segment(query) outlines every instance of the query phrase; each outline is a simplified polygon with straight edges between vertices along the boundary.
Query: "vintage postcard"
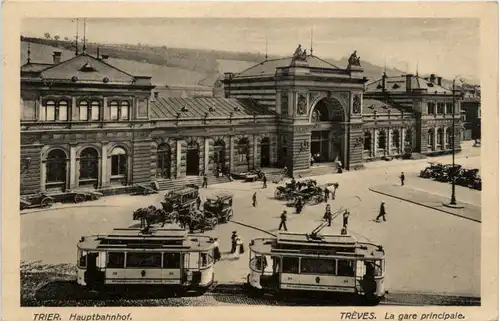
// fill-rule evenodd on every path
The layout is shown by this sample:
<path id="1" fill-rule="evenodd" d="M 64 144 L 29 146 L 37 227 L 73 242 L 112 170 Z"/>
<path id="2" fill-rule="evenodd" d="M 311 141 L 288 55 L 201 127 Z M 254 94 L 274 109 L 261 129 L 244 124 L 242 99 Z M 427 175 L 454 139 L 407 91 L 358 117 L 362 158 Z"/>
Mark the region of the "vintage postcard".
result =
<path id="1" fill-rule="evenodd" d="M 3 319 L 44 321 L 137 320 L 493 320 L 498 318 L 498 26 L 497 3 L 161 3 L 6 2 L 3 24 L 2 247 Z"/>

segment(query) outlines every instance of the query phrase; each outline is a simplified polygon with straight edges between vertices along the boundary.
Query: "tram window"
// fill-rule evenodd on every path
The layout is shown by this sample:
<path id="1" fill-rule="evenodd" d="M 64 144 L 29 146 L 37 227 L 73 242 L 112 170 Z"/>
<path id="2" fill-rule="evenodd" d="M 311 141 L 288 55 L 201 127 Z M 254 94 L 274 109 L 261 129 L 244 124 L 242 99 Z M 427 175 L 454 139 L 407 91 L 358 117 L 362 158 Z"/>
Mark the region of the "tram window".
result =
<path id="1" fill-rule="evenodd" d="M 375 262 L 375 276 L 382 276 L 383 266 L 382 262 L 383 261 L 377 260 Z"/>
<path id="2" fill-rule="evenodd" d="M 298 258 L 288 257 L 283 257 L 282 260 L 282 272 L 285 273 L 298 273 L 299 269 L 299 260 Z"/>
<path id="3" fill-rule="evenodd" d="M 164 253 L 163 256 L 164 254 L 163 268 L 176 269 L 180 268 L 180 253 Z"/>
<path id="4" fill-rule="evenodd" d="M 350 260 L 338 260 L 338 266 L 337 275 L 342 276 L 354 276 L 355 271 L 354 268 L 354 261 Z"/>
<path id="5" fill-rule="evenodd" d="M 265 256 L 256 256 L 255 259 L 255 269 L 259 271 L 262 271 L 266 269 L 267 265 L 267 260 Z"/>
<path id="6" fill-rule="evenodd" d="M 125 256 L 124 252 L 110 252 L 108 253 L 107 262 L 107 267 L 110 268 L 124 268 Z"/>
<path id="7" fill-rule="evenodd" d="M 79 251 L 79 267 L 85 268 L 87 265 L 87 252 L 85 251 Z"/>
<path id="8" fill-rule="evenodd" d="M 208 265 L 212 264 L 213 259 L 211 255 L 208 253 L 200 253 L 201 261 L 201 267 L 206 267 Z"/>
<path id="9" fill-rule="evenodd" d="M 322 259 L 302 258 L 301 261 L 301 273 L 322 274 L 328 274 L 335 275 L 335 260 Z"/>
<path id="10" fill-rule="evenodd" d="M 127 267 L 157 268 L 161 268 L 161 253 L 145 253 L 127 252 Z"/>

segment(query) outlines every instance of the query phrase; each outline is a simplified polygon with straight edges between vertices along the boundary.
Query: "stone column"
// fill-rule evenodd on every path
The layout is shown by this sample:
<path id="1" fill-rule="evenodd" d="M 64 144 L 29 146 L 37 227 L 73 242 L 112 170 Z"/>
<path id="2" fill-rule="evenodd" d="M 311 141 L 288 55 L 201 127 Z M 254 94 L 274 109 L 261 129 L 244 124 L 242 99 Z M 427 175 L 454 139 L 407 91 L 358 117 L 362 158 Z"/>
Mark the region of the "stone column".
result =
<path id="1" fill-rule="evenodd" d="M 71 144 L 70 147 L 69 174 L 70 180 L 70 184 L 69 189 L 73 189 L 77 187 L 77 183 L 78 173 L 77 166 L 76 151 L 77 145 L 75 144 Z"/>
<path id="2" fill-rule="evenodd" d="M 296 92 L 289 92 L 288 97 L 288 115 L 289 117 L 293 117 L 294 107 L 295 102 L 296 98 Z"/>
<path id="3" fill-rule="evenodd" d="M 229 164 L 230 171 L 232 171 L 234 168 L 234 136 L 230 136 L 229 140 L 230 142 L 230 152 L 229 150 L 230 155 Z"/>
<path id="4" fill-rule="evenodd" d="M 180 178 L 181 174 L 181 157 L 182 151 L 181 140 L 177 139 L 179 140 L 176 140 L 176 178 Z"/>
<path id="5" fill-rule="evenodd" d="M 40 190 L 41 192 L 45 192 L 46 190 L 46 159 L 41 161 L 40 176 Z"/>
<path id="6" fill-rule="evenodd" d="M 437 132 L 438 128 L 436 127 L 434 127 L 433 131 L 434 135 L 434 139 L 433 144 L 434 142 L 433 149 L 433 150 L 437 150 Z"/>
<path id="7" fill-rule="evenodd" d="M 110 119 L 110 109 L 108 108 L 108 104 L 107 97 L 105 97 L 103 98 L 102 115 L 102 120 L 105 121 Z"/>
<path id="8" fill-rule="evenodd" d="M 204 142 L 204 170 L 205 174 L 208 174 L 209 158 L 209 147 L 210 141 L 208 137 L 205 137 Z"/>
<path id="9" fill-rule="evenodd" d="M 405 128 L 401 128 L 400 135 L 401 139 L 400 137 L 400 147 L 401 153 L 404 153 L 405 147 L 405 136 L 406 132 Z"/>
<path id="10" fill-rule="evenodd" d="M 377 154 L 378 148 L 378 131 L 377 129 L 373 129 L 373 135 L 372 152 L 372 157 L 376 157 L 378 153 Z"/>
<path id="11" fill-rule="evenodd" d="M 253 135 L 253 166 L 254 170 L 256 168 L 258 163 L 256 159 L 257 155 L 257 145 L 258 137 L 257 135 Z"/>
<path id="12" fill-rule="evenodd" d="M 392 153 L 392 130 L 393 129 L 389 128 L 387 130 L 387 155 L 391 155 Z"/>
<path id="13" fill-rule="evenodd" d="M 70 120 L 79 120 L 79 112 L 76 100 L 76 97 L 72 97 L 71 109 L 69 117 Z"/>
<path id="14" fill-rule="evenodd" d="M 110 184 L 111 164 L 107 164 L 110 163 L 111 159 L 110 160 L 111 155 L 108 156 L 107 150 L 108 148 L 108 142 L 102 142 L 101 153 L 101 165 L 100 186 L 103 187 L 108 187 Z"/>

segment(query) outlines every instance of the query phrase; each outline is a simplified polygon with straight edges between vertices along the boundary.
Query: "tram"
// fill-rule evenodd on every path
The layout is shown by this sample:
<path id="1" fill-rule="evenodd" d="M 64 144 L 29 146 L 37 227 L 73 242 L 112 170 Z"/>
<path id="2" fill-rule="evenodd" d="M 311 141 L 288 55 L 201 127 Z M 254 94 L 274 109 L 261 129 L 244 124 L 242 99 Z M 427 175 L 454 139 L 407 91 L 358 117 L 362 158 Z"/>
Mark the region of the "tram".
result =
<path id="1" fill-rule="evenodd" d="M 368 304 L 378 304 L 385 294 L 384 288 L 385 254 L 382 246 L 370 243 L 359 242 L 351 235 L 319 235 L 318 232 L 328 223 L 324 222 L 310 234 L 304 234 L 286 232 L 280 233 L 276 237 L 253 239 L 250 244 L 249 263 L 250 272 L 247 278 L 247 284 L 254 292 L 279 294 L 303 292 L 312 295 L 316 293 L 350 295 L 361 299 Z"/>
<path id="2" fill-rule="evenodd" d="M 213 254 L 215 245 L 213 238 L 204 235 L 190 234 L 176 225 L 170 224 L 162 228 L 146 230 L 135 228 L 122 228 L 114 229 L 111 234 L 82 237 L 77 245 L 78 258 L 77 267 L 77 284 L 93 289 L 100 290 L 114 286 L 160 285 L 169 287 L 202 292 L 212 285 L 214 281 L 214 258 Z"/>

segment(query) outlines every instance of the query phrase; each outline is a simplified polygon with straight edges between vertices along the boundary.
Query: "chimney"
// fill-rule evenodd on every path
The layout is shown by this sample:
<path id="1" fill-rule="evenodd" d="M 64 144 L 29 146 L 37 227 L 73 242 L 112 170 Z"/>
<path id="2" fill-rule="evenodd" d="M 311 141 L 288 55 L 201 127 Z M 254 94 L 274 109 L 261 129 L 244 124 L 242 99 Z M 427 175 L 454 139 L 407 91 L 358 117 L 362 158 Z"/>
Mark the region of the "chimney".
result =
<path id="1" fill-rule="evenodd" d="M 411 92 L 413 88 L 412 87 L 412 82 L 413 74 L 406 74 L 406 90 L 407 92 Z"/>
<path id="2" fill-rule="evenodd" d="M 436 82 L 435 83 L 436 79 L 436 75 L 435 74 L 431 74 L 430 76 L 430 80 L 429 78 L 430 82 L 431 82 L 435 84 Z"/>
<path id="3" fill-rule="evenodd" d="M 61 62 L 62 52 L 58 51 L 54 51 L 53 54 L 53 64 L 59 64 Z"/>
<path id="4" fill-rule="evenodd" d="M 109 55 L 103 54 L 101 56 L 102 61 L 103 60 L 107 60 L 109 57 Z"/>
<path id="5" fill-rule="evenodd" d="M 442 77 L 437 77 L 437 85 L 442 86 Z"/>

